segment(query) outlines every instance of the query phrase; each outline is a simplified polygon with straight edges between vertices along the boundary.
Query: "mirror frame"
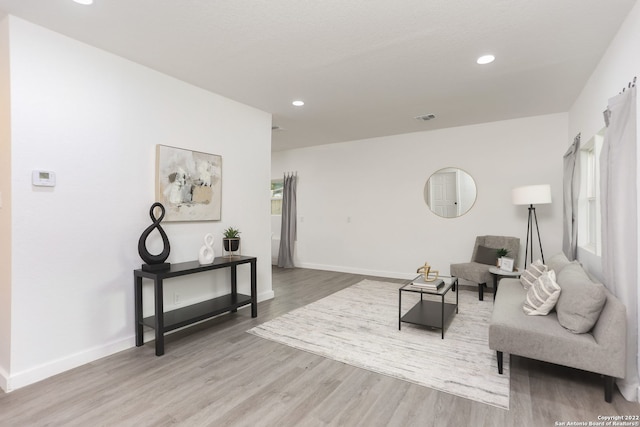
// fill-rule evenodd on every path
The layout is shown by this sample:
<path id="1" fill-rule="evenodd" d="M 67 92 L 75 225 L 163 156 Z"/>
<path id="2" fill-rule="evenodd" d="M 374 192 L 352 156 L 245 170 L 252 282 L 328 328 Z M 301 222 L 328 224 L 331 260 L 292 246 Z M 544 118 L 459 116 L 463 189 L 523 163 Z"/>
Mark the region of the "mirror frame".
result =
<path id="1" fill-rule="evenodd" d="M 454 167 L 446 167 L 437 170 L 430 175 L 425 184 L 423 191 L 423 198 L 430 211 L 442 218 L 457 218 L 462 216 L 469 212 L 475 204 L 477 197 L 477 185 L 472 175 L 460 168 Z M 454 203 L 456 207 L 456 213 L 453 215 L 445 215 L 437 211 L 432 205 L 432 197 L 433 191 L 431 187 L 434 183 L 431 181 L 438 175 L 446 173 L 455 173 L 455 180 L 453 184 L 455 188 L 456 199 Z M 465 192 L 461 192 L 461 186 L 464 185 L 464 181 L 473 185 Z"/>

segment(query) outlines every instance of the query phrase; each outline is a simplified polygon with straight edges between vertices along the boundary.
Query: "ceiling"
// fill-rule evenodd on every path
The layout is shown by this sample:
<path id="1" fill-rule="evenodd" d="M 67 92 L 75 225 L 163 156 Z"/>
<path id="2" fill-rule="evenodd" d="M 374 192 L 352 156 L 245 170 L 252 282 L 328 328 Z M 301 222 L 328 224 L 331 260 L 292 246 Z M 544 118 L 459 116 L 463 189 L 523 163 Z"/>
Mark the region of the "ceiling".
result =
<path id="1" fill-rule="evenodd" d="M 282 128 L 273 132 L 272 150 L 278 150 L 568 111 L 636 0 L 245 0 L 97 0 L 89 7 L 66 0 L 0 0 L 1 10 L 144 65 L 200 87 L 273 114 L 273 125 Z M 482 66 L 474 61 L 487 52 L 496 56 L 495 62 Z M 413 117 L 435 113 L 436 119 L 421 122 Z M 299 98 L 307 104 L 297 108 L 290 103 Z"/>

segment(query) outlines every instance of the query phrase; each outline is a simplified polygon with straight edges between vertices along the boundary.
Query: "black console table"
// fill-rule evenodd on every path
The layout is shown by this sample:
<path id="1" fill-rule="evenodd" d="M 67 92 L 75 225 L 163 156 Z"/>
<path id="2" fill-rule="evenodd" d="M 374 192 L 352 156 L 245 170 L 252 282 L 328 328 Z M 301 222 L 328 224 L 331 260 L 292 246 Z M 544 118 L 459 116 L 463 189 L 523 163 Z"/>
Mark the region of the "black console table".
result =
<path id="1" fill-rule="evenodd" d="M 135 304 L 135 325 L 136 347 L 144 345 L 143 326 L 147 326 L 155 329 L 155 350 L 156 356 L 164 355 L 164 334 L 168 332 L 226 312 L 236 312 L 239 307 L 251 304 L 251 314 L 253 318 L 257 317 L 256 257 L 242 256 L 234 256 L 232 257 L 217 257 L 212 264 L 200 265 L 198 261 L 194 261 L 172 264 L 169 269 L 157 271 L 134 270 Z M 214 270 L 223 268 L 231 268 L 231 293 L 170 311 L 164 313 L 163 292 L 163 280 L 175 277 Z M 142 282 L 143 277 L 154 281 L 154 315 L 143 319 Z M 251 296 L 237 293 L 237 266 L 243 264 L 251 264 Z"/>

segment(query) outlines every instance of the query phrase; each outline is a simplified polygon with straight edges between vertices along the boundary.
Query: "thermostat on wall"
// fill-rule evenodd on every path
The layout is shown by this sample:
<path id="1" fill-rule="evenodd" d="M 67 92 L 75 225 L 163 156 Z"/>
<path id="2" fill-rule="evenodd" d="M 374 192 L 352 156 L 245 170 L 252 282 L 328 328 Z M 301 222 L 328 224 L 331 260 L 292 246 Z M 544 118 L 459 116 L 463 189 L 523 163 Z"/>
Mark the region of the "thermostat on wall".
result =
<path id="1" fill-rule="evenodd" d="M 37 186 L 54 187 L 56 183 L 55 173 L 51 171 L 34 170 L 32 173 L 32 185 Z"/>

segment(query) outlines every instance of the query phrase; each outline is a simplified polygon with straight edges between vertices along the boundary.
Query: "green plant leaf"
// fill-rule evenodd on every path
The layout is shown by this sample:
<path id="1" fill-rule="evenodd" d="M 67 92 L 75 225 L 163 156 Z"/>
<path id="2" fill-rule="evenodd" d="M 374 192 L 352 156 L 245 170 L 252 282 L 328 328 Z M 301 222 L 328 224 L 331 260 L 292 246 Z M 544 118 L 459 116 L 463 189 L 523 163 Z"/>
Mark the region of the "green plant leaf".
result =
<path id="1" fill-rule="evenodd" d="M 239 230 L 232 227 L 229 227 L 223 231 L 223 236 L 226 238 L 238 238 L 240 233 L 241 233 Z"/>
<path id="2" fill-rule="evenodd" d="M 504 257 L 508 255 L 509 253 L 509 251 L 505 248 L 500 248 L 496 250 L 496 252 L 498 257 Z"/>

